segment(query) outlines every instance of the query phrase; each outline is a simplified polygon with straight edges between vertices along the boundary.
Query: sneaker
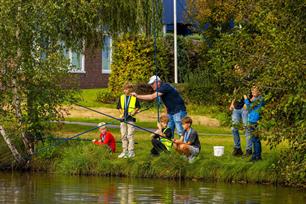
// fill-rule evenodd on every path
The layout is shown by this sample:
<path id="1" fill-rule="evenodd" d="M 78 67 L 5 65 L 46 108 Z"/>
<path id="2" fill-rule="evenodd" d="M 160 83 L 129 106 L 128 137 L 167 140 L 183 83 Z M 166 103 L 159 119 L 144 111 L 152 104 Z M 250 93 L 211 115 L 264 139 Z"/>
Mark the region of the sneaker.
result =
<path id="1" fill-rule="evenodd" d="M 245 156 L 247 157 L 252 155 L 252 150 L 248 149 L 247 148 Z"/>
<path id="2" fill-rule="evenodd" d="M 128 154 L 129 159 L 130 158 L 135 157 L 135 153 L 132 151 L 131 150 Z"/>
<path id="3" fill-rule="evenodd" d="M 233 156 L 242 156 L 243 154 L 242 150 L 240 149 L 242 148 L 234 148 L 233 152 L 232 153 Z"/>
<path id="4" fill-rule="evenodd" d="M 187 157 L 189 163 L 193 163 L 195 159 L 195 158 L 196 157 L 191 155 Z"/>
<path id="5" fill-rule="evenodd" d="M 127 152 L 122 152 L 119 156 L 118 154 L 118 158 L 127 158 L 128 155 Z"/>

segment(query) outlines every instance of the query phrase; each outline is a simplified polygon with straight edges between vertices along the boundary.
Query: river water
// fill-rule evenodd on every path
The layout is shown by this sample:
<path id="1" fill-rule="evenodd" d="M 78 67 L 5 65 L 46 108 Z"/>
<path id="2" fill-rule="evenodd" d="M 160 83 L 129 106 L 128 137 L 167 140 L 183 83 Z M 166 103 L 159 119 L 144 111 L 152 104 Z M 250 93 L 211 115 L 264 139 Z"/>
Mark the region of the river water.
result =
<path id="1" fill-rule="evenodd" d="M 199 181 L 179 181 L 155 179 L 144 179 L 90 176 L 69 176 L 31 173 L 10 173 L 0 172 L 0 203 L 51 204 L 56 203 L 156 203 L 219 203 L 250 204 L 261 203 L 278 204 L 282 203 L 291 204 L 302 204 L 306 203 L 306 198 L 305 191 L 289 188 L 266 185 L 236 184 L 212 183 L 206 183 Z"/>

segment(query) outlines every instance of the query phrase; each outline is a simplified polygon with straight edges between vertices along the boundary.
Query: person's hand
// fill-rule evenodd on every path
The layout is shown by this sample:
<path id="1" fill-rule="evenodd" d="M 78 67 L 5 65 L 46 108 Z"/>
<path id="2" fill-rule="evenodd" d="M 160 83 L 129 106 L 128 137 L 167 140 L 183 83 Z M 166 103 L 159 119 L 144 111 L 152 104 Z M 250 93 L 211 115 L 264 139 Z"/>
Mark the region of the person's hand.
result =
<path id="1" fill-rule="evenodd" d="M 244 99 L 248 99 L 249 98 L 245 95 L 244 94 Z"/>
<path id="2" fill-rule="evenodd" d="M 234 109 L 234 105 L 232 103 L 229 108 L 230 112 L 231 111 Z"/>
<path id="3" fill-rule="evenodd" d="M 92 143 L 95 143 L 96 141 L 96 139 L 94 139 L 93 138 Z"/>

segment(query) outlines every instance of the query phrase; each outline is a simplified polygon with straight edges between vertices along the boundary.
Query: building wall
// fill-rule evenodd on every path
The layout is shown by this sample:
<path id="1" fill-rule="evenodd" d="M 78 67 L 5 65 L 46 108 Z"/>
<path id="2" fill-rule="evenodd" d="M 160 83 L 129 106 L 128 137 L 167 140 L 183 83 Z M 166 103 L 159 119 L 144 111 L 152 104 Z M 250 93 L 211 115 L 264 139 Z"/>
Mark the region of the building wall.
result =
<path id="1" fill-rule="evenodd" d="M 85 73 L 75 73 L 73 74 L 77 76 L 76 79 L 79 82 L 80 88 L 84 89 L 89 88 L 102 88 L 107 87 L 108 83 L 109 74 L 102 74 L 102 58 L 101 49 L 97 48 L 98 49 L 86 48 L 85 51 Z"/>

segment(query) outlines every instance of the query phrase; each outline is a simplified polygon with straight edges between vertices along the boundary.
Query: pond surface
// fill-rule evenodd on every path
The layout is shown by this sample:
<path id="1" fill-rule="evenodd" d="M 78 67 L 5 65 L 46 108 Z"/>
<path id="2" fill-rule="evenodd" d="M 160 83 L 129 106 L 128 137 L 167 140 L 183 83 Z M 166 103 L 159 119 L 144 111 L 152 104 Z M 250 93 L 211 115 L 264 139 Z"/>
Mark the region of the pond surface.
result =
<path id="1" fill-rule="evenodd" d="M 261 203 L 278 204 L 282 203 L 291 204 L 301 204 L 306 203 L 306 198 L 305 191 L 289 188 L 262 185 L 240 184 L 206 183 L 198 181 L 180 181 L 153 179 L 142 179 L 109 177 L 85 176 L 68 176 L 44 174 L 15 173 L 8 173 L 0 172 L 0 203 L 24 203 L 28 204 L 75 203 L 185 203 L 230 203 L 239 204 L 244 203 L 249 204 Z"/>

